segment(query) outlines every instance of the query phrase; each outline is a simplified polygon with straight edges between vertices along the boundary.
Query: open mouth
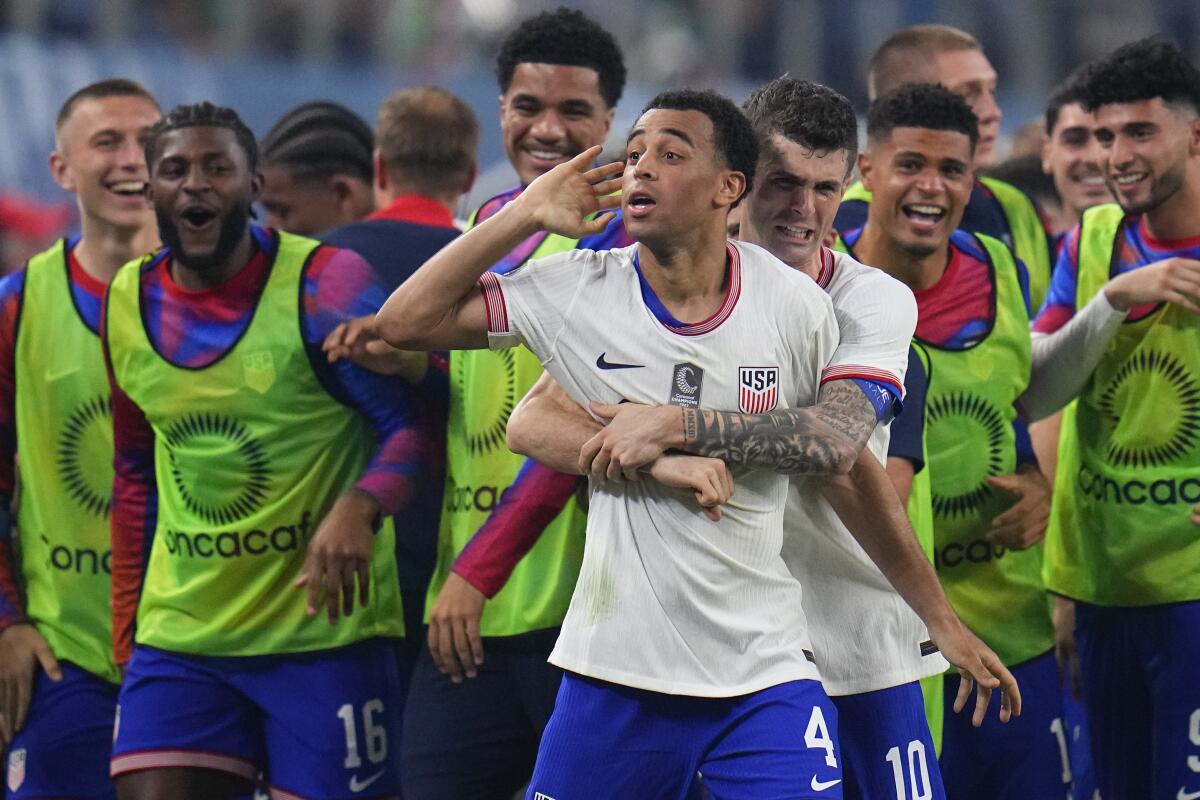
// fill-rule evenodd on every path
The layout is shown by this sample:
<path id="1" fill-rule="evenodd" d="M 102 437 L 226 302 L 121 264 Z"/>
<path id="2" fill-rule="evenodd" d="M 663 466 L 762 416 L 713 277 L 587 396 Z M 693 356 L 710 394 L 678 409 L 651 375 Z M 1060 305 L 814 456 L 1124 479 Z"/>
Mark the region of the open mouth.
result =
<path id="1" fill-rule="evenodd" d="M 635 192 L 628 195 L 627 206 L 630 214 L 634 216 L 641 216 L 647 213 L 656 206 L 655 200 L 648 195 L 642 192 Z"/>
<path id="2" fill-rule="evenodd" d="M 194 230 L 204 229 L 216 220 L 218 216 L 218 212 L 210 207 L 198 204 L 189 204 L 179 213 L 179 217 L 187 228 Z"/>
<path id="3" fill-rule="evenodd" d="M 1129 173 L 1118 175 L 1114 178 L 1114 182 L 1118 187 L 1125 188 L 1131 187 L 1139 183 L 1148 177 L 1148 173 L 1143 172 L 1137 173 Z"/>
<path id="4" fill-rule="evenodd" d="M 800 244 L 810 244 L 815 238 L 815 230 L 804 226 L 777 225 L 776 229 L 785 238 L 790 241 Z"/>
<path id="5" fill-rule="evenodd" d="M 921 228 L 930 229 L 938 225 L 946 215 L 947 211 L 944 207 L 930 204 L 910 204 L 902 206 L 902 211 L 906 218 Z"/>
<path id="6" fill-rule="evenodd" d="M 146 182 L 139 180 L 126 180 L 124 181 L 118 181 L 105 184 L 106 188 L 111 192 L 118 195 L 128 197 L 143 197 L 145 192 Z"/>

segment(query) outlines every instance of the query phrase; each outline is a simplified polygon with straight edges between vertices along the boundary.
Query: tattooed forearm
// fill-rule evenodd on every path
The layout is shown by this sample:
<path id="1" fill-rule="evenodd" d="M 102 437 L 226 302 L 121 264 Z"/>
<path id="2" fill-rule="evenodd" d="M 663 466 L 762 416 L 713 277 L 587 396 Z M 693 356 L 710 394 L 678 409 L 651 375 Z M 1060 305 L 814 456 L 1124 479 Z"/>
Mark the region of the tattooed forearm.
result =
<path id="1" fill-rule="evenodd" d="M 875 409 L 861 389 L 848 381 L 833 381 L 821 389 L 816 406 L 800 409 L 782 409 L 763 414 L 698 410 L 684 410 L 684 448 L 687 452 L 721 459 L 732 465 L 737 464 L 788 474 L 805 475 L 844 474 L 850 470 L 875 427 L 877 421 Z"/>

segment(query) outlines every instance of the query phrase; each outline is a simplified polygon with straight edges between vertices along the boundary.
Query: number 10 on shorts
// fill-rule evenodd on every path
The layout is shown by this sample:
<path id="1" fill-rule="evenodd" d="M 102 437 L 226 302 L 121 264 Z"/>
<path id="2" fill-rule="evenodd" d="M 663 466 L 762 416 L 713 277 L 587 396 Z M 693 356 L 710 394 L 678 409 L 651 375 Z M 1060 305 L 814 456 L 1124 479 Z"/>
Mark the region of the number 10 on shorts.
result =
<path id="1" fill-rule="evenodd" d="M 381 699 L 375 698 L 364 703 L 361 710 L 361 723 L 367 760 L 372 764 L 379 764 L 387 758 L 387 733 L 385 727 L 377 722 L 384 709 L 384 705 Z M 337 716 L 342 722 L 345 734 L 347 754 L 343 766 L 348 769 L 358 769 L 362 764 L 359 747 L 358 727 L 354 708 L 352 704 L 346 703 L 338 709 Z"/>

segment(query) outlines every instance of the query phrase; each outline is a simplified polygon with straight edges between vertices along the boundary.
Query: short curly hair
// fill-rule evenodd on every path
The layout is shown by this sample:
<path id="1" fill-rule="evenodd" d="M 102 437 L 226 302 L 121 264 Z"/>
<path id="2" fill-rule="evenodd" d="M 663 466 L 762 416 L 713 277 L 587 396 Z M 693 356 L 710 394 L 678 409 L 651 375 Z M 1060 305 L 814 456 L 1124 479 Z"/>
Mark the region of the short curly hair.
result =
<path id="1" fill-rule="evenodd" d="M 258 149 L 256 140 L 253 134 L 233 109 L 219 106 L 207 101 L 194 104 L 178 105 L 152 127 L 147 136 L 144 146 L 144 152 L 148 167 L 153 172 L 155 160 L 158 154 L 158 147 L 162 136 L 168 132 L 189 127 L 219 127 L 231 130 L 234 134 L 239 145 L 244 150 L 251 173 L 258 169 Z"/>
<path id="2" fill-rule="evenodd" d="M 758 138 L 749 120 L 731 100 L 711 90 L 698 91 L 685 89 L 660 93 L 643 108 L 642 114 L 656 109 L 700 112 L 709 118 L 713 127 L 715 149 L 730 169 L 743 173 L 746 183 L 742 198 L 749 192 L 752 185 L 759 154 Z"/>
<path id="3" fill-rule="evenodd" d="M 612 35 L 597 23 L 580 11 L 561 8 L 541 13 L 521 22 L 503 41 L 497 58 L 496 73 L 501 92 L 507 92 L 517 65 L 523 63 L 541 63 L 592 68 L 598 73 L 600 94 L 609 108 L 615 107 L 622 95 L 626 79 L 626 69 L 620 48 Z"/>
<path id="4" fill-rule="evenodd" d="M 1091 112 L 1103 105 L 1129 103 L 1159 98 L 1168 103 L 1186 103 L 1200 115 L 1200 73 L 1176 45 L 1160 37 L 1149 37 L 1126 44 L 1093 64 L 1087 73 L 1084 89 L 1084 106 Z"/>
<path id="5" fill-rule="evenodd" d="M 895 128 L 905 127 L 959 132 L 969 136 L 972 152 L 979 141 L 978 119 L 968 104 L 958 95 L 939 84 L 916 83 L 903 86 L 884 94 L 872 103 L 867 113 L 867 136 L 870 142 L 889 137 Z"/>
<path id="6" fill-rule="evenodd" d="M 334 101 L 309 101 L 294 108 L 279 119 L 263 139 L 260 147 L 263 163 L 284 166 L 294 179 L 328 179 L 338 174 L 350 175 L 368 184 L 372 182 L 374 136 L 368 124 L 353 111 Z"/>
<path id="7" fill-rule="evenodd" d="M 758 135 L 760 148 L 770 148 L 770 136 L 777 133 L 785 138 L 817 153 L 831 153 L 840 150 L 847 150 L 847 176 L 853 167 L 858 151 L 857 120 L 852 106 L 844 96 L 825 85 L 784 75 L 753 91 L 743 105 L 743 109 Z"/>

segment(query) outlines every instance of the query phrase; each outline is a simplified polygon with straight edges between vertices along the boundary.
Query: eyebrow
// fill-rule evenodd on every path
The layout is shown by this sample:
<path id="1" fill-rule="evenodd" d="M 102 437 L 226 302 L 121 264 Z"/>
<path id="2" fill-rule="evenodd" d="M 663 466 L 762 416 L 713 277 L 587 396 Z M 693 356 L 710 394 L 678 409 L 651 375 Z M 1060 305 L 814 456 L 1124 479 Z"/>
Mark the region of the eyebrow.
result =
<path id="1" fill-rule="evenodd" d="M 663 128 L 662 132 L 672 135 L 680 139 L 692 147 L 695 147 L 694 142 L 687 133 L 681 130 L 673 128 Z M 643 135 L 646 131 L 642 128 L 636 128 L 630 132 L 626 141 L 626 145 L 638 136 Z"/>

